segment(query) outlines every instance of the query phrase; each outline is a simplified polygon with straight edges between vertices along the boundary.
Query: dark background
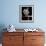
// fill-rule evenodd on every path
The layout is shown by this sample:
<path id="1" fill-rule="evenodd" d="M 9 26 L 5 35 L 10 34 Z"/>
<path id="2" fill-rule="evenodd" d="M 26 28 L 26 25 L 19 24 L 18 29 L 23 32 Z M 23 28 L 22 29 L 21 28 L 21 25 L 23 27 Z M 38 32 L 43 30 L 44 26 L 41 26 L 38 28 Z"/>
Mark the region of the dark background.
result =
<path id="1" fill-rule="evenodd" d="M 23 10 L 29 8 L 28 11 L 29 9 L 29 14 L 28 15 L 32 16 L 32 7 L 22 7 L 22 20 L 32 20 L 32 17 L 25 17 L 24 13 L 23 15 Z"/>
<path id="2" fill-rule="evenodd" d="M 32 7 L 22 7 L 22 16 L 26 16 L 23 14 L 23 10 L 29 8 L 29 12 L 31 13 L 28 14 L 32 16 Z"/>

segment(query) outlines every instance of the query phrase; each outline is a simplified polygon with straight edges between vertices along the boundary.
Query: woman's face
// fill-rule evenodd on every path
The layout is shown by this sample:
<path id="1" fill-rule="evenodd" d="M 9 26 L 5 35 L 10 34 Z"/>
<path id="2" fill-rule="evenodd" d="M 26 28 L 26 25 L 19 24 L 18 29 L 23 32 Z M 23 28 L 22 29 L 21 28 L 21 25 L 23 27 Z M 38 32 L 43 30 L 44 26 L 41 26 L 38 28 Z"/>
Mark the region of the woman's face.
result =
<path id="1" fill-rule="evenodd" d="M 29 13 L 28 7 L 27 9 L 24 9 L 23 11 L 24 15 L 28 15 Z"/>

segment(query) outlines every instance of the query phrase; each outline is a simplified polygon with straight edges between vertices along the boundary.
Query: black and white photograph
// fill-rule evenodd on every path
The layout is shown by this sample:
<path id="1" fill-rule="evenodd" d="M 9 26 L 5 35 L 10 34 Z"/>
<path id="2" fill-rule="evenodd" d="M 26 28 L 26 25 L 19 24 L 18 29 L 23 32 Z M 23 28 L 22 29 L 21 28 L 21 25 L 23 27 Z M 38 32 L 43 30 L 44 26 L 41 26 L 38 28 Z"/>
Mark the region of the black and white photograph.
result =
<path id="1" fill-rule="evenodd" d="M 33 22 L 34 20 L 34 6 L 32 5 L 20 5 L 19 9 L 20 11 L 20 22 Z"/>

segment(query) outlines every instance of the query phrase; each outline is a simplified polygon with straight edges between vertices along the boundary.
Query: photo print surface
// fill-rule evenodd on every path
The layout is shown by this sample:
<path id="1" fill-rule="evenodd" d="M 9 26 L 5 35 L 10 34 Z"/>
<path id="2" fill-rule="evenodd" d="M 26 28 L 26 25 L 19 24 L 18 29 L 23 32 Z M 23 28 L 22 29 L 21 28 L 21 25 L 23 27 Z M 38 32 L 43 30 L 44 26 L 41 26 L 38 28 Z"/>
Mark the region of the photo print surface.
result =
<path id="1" fill-rule="evenodd" d="M 22 7 L 22 20 L 32 20 L 32 7 Z"/>

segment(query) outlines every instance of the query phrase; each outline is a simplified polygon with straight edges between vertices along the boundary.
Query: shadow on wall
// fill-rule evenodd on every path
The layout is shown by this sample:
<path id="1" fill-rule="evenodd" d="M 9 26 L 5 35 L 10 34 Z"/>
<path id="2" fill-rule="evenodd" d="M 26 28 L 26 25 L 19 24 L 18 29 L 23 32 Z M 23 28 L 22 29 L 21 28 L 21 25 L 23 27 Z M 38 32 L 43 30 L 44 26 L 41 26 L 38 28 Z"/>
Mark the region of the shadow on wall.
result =
<path id="1" fill-rule="evenodd" d="M 0 43 L 2 43 L 2 40 L 3 32 L 7 31 L 3 29 L 6 28 L 4 24 L 0 24 Z"/>

